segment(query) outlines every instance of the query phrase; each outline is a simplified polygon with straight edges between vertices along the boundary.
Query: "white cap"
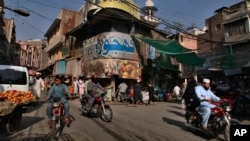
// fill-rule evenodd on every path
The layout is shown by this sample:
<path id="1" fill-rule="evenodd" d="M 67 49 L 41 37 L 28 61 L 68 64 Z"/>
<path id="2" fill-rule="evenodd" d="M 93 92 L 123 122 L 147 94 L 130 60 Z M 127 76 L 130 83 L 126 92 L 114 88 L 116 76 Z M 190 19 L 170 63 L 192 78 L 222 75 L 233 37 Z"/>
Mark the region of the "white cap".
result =
<path id="1" fill-rule="evenodd" d="M 204 78 L 203 81 L 205 83 L 210 83 L 210 80 L 206 78 Z"/>
<path id="2" fill-rule="evenodd" d="M 40 72 L 36 72 L 36 75 L 41 75 L 41 73 Z"/>

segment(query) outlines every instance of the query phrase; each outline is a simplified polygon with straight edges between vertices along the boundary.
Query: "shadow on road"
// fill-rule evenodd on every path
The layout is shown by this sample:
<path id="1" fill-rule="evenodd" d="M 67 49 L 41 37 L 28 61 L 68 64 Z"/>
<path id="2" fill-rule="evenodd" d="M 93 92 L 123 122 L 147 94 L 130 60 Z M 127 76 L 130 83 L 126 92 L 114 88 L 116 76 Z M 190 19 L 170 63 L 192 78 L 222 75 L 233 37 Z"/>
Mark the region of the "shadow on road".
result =
<path id="1" fill-rule="evenodd" d="M 44 117 L 37 117 L 23 116 L 22 119 L 21 124 L 19 130 L 23 130 L 27 128 L 27 127 L 31 127 L 30 126 L 35 124 L 41 121 L 42 120 L 44 120 Z"/>
<path id="2" fill-rule="evenodd" d="M 40 108 L 40 106 L 41 108 L 43 104 L 48 103 L 45 101 L 39 101 L 33 106 L 29 106 L 26 112 L 26 113 L 30 113 Z"/>
<path id="3" fill-rule="evenodd" d="M 171 113 L 177 114 L 176 115 L 184 118 L 184 114 L 176 111 L 171 110 L 167 110 Z"/>
<path id="4" fill-rule="evenodd" d="M 35 124 L 40 121 L 44 119 L 43 117 L 33 117 L 23 116 L 22 119 L 20 126 L 18 130 L 20 131 L 25 129 L 29 127 L 34 124 Z M 5 127 L 6 126 L 5 123 L 0 123 L 1 128 L 0 133 L 0 140 L 3 141 L 9 141 L 9 139 L 10 135 L 8 135 Z M 18 135 L 18 131 L 17 134 L 12 135 L 14 136 Z"/>
<path id="5" fill-rule="evenodd" d="M 186 131 L 189 132 L 190 132 L 201 137 L 206 139 L 209 140 L 214 138 L 214 136 L 205 132 L 193 131 L 188 128 L 184 122 L 172 119 L 167 117 L 163 117 L 162 120 L 167 123 L 173 125 L 174 125 L 181 128 Z"/>
<path id="6" fill-rule="evenodd" d="M 168 106 L 171 107 L 178 109 L 183 109 L 181 107 L 173 106 Z"/>

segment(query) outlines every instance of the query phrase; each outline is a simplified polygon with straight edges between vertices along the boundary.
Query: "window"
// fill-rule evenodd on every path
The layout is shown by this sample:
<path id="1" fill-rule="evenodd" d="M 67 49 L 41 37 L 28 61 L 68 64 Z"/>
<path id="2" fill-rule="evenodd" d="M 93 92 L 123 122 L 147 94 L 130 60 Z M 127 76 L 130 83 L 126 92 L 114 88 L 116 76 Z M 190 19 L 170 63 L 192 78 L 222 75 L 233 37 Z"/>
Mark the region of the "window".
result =
<path id="1" fill-rule="evenodd" d="M 12 70 L 14 69 L 7 69 L 3 70 L 0 70 L 0 84 L 14 84 L 23 85 L 27 84 L 26 73 L 27 72 Z"/>
<path id="2" fill-rule="evenodd" d="M 215 27 L 215 31 L 217 31 L 217 32 L 221 30 L 221 24 L 217 24 Z"/>
<path id="3" fill-rule="evenodd" d="M 180 38 L 180 42 L 183 42 L 183 36 L 181 34 Z"/>
<path id="4" fill-rule="evenodd" d="M 246 31 L 245 22 L 240 21 L 238 22 L 233 23 L 229 25 L 228 26 L 228 36 L 231 36 L 238 35 L 246 33 Z"/>

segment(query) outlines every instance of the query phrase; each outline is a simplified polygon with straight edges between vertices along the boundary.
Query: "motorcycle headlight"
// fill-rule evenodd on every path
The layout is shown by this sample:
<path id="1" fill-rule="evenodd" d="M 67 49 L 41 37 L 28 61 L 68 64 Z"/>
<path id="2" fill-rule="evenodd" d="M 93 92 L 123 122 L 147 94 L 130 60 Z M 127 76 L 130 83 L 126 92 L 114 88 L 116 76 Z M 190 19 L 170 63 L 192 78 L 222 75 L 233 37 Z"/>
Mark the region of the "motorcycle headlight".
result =
<path id="1" fill-rule="evenodd" d="M 231 106 L 226 106 L 225 105 L 224 110 L 228 112 L 231 111 Z"/>
<path id="2" fill-rule="evenodd" d="M 52 106 L 55 107 L 59 107 L 59 103 L 56 102 L 55 104 L 54 102 Z"/>

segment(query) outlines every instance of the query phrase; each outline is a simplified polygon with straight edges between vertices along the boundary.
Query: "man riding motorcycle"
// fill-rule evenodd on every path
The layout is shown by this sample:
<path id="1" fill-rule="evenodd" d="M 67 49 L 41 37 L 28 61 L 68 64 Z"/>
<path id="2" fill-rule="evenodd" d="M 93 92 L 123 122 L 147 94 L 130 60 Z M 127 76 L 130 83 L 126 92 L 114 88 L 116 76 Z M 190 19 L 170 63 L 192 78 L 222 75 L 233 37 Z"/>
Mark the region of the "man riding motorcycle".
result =
<path id="1" fill-rule="evenodd" d="M 207 126 L 208 122 L 211 112 L 211 108 L 215 107 L 215 105 L 214 105 L 209 102 L 213 101 L 217 102 L 220 101 L 220 98 L 215 95 L 210 89 L 210 80 L 208 79 L 203 79 L 203 84 L 195 87 L 195 92 L 200 101 L 201 101 L 199 106 L 195 109 L 202 117 L 202 129 L 204 130 L 208 130 Z"/>
<path id="2" fill-rule="evenodd" d="M 66 98 L 65 93 L 67 94 L 69 99 L 71 99 L 71 94 L 70 94 L 66 85 L 62 83 L 62 78 L 60 76 L 56 76 L 55 79 L 55 83 L 50 89 L 48 93 L 47 101 L 48 100 L 52 99 L 51 98 L 51 96 L 58 97 L 60 97 L 64 105 L 65 119 L 66 124 L 67 126 L 70 122 L 69 115 L 69 108 L 70 108 Z M 52 121 L 52 102 L 49 102 L 47 106 L 47 114 L 49 119 L 48 123 L 51 127 Z"/>
<path id="3" fill-rule="evenodd" d="M 94 102 L 95 98 L 95 96 L 99 95 L 98 94 L 97 92 L 98 88 L 102 90 L 102 91 L 106 93 L 107 92 L 106 89 L 101 86 L 99 82 L 97 82 L 97 78 L 96 75 L 94 75 L 91 77 L 91 81 L 87 83 L 89 84 L 87 86 L 88 92 L 87 96 L 88 102 L 88 107 L 85 109 L 88 109 L 84 112 L 89 113 Z"/>

